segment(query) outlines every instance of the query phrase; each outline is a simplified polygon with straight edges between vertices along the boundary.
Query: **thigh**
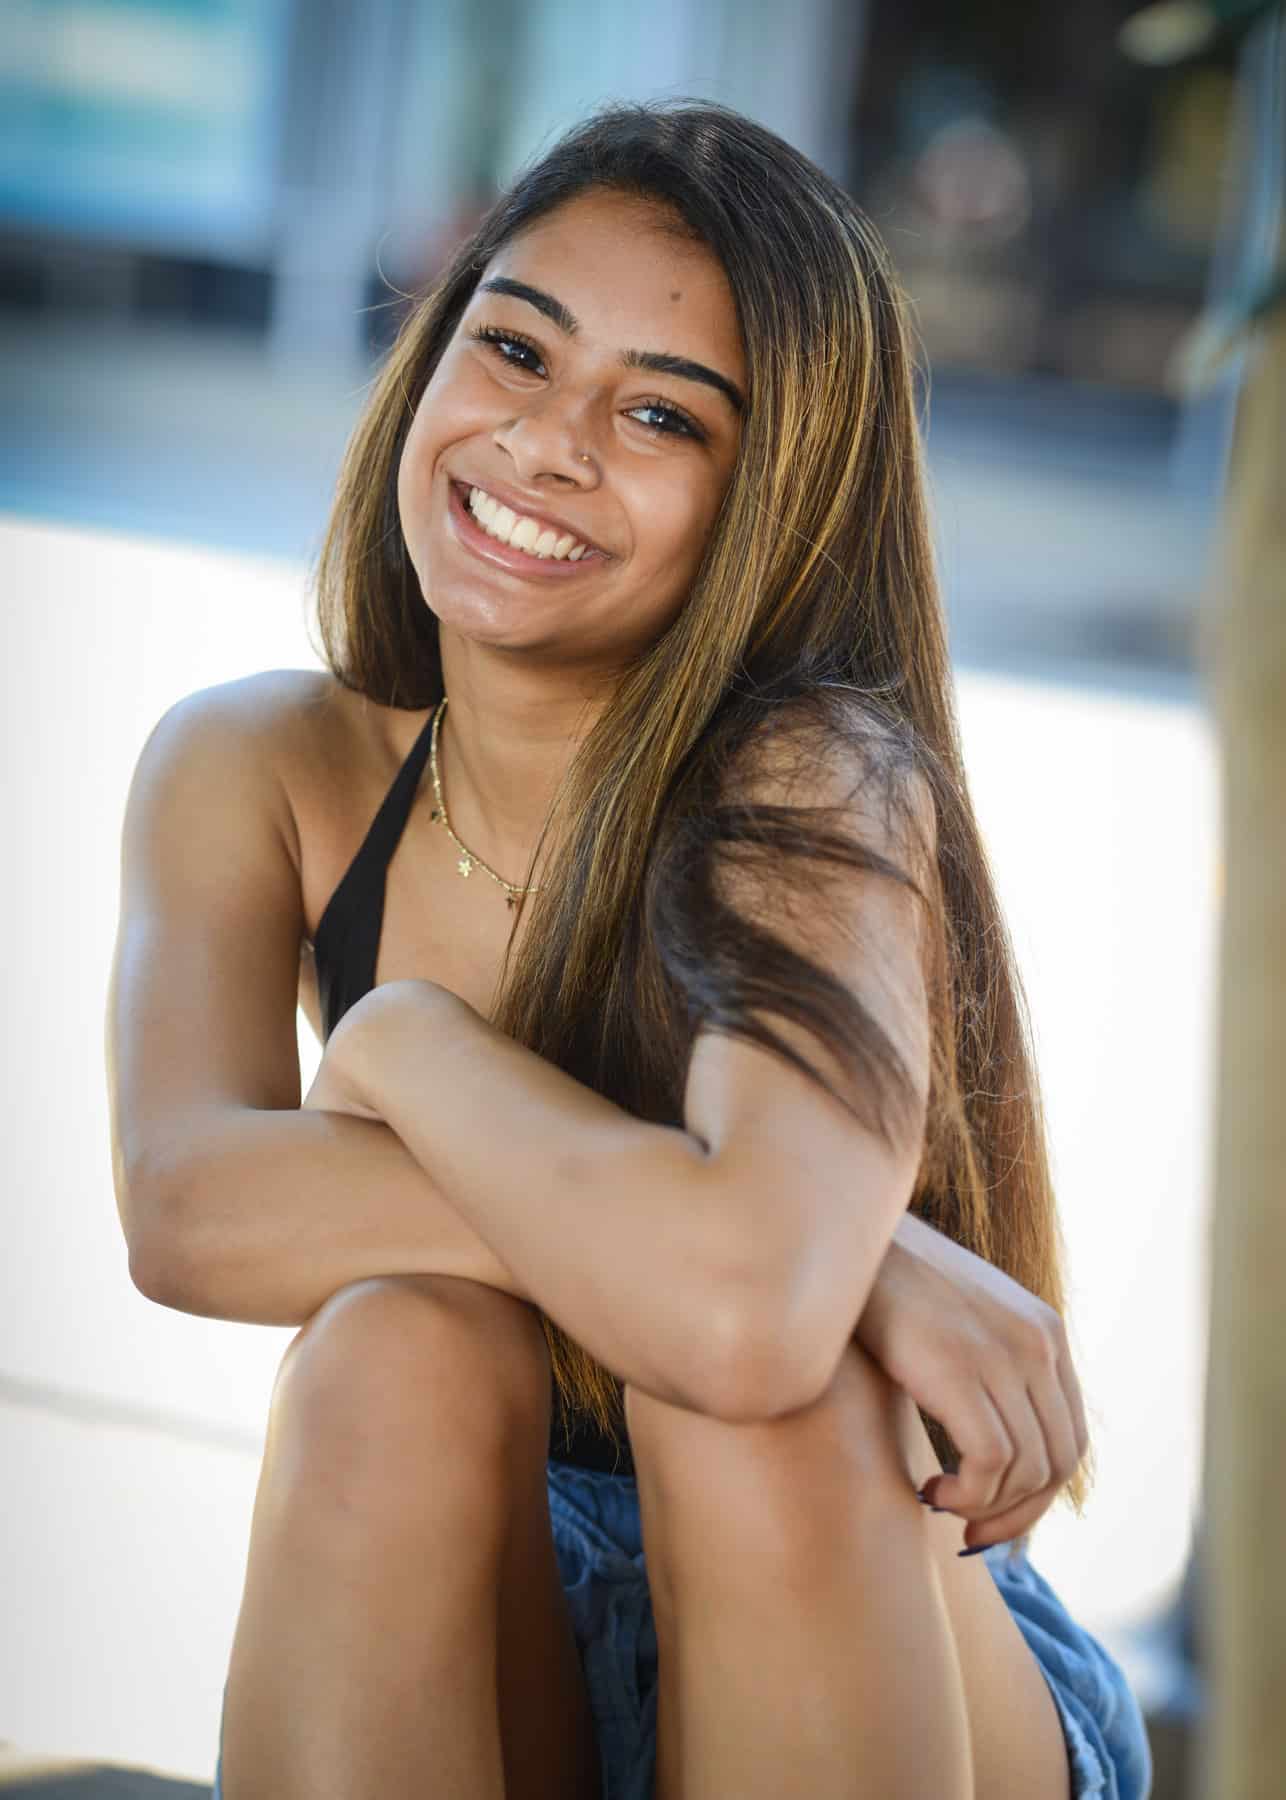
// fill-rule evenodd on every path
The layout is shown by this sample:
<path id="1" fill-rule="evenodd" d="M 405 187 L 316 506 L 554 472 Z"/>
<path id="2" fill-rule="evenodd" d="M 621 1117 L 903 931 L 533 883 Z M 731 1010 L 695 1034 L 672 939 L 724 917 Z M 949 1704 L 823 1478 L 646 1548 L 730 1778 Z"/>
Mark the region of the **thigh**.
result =
<path id="1" fill-rule="evenodd" d="M 878 1554 L 881 1508 L 916 1503 L 913 1490 L 941 1467 L 913 1401 L 854 1343 L 842 1360 L 831 1388 L 814 1407 L 730 1433 L 718 1423 L 625 1391 L 640 1486 L 660 1657 L 659 1711 L 681 1705 L 674 1669 L 680 1599 L 669 1578 L 666 1533 L 673 1505 L 697 1509 L 705 1531 L 745 1546 L 757 1530 L 790 1528 L 815 1538 L 818 1555 L 834 1537 L 837 1512 L 863 1520 Z M 1070 1800 L 1070 1768 L 1060 1715 L 1038 1661 L 1012 1617 L 983 1556 L 961 1559 L 964 1521 L 919 1508 L 956 1646 L 973 1748 L 976 1800 L 1007 1800 L 1016 1793 L 1038 1800 Z M 667 1733 L 658 1731 L 659 1755 L 666 1755 Z M 756 1496 L 749 1520 L 743 1496 Z"/>
<path id="2" fill-rule="evenodd" d="M 1070 1800 L 1072 1786 L 1069 1753 L 1059 1712 L 1037 1657 L 1015 1621 L 987 1564 L 990 1557 L 1003 1557 L 1004 1549 L 962 1559 L 964 1520 L 950 1513 L 933 1514 L 925 1507 L 924 1517 L 957 1648 L 973 1746 L 976 1800 L 1006 1800 L 1013 1794 L 1031 1795 L 1034 1800 Z M 900 1433 L 910 1479 L 916 1489 L 941 1467 L 913 1400 L 899 1391 Z"/>
<path id="3" fill-rule="evenodd" d="M 407 1516 L 423 1521 L 422 1530 L 455 1533 L 443 1554 L 490 1557 L 496 1565 L 496 1691 L 507 1791 L 516 1800 L 596 1800 L 597 1749 L 585 1685 L 555 1554 L 545 1480 L 551 1401 L 549 1354 L 537 1312 L 512 1296 L 463 1277 L 394 1275 L 357 1282 L 337 1292 L 290 1342 L 274 1396 L 278 1433 L 293 1430 L 303 1462 L 325 1485 L 340 1484 L 341 1511 L 358 1522 L 375 1555 L 382 1541 L 404 1545 Z"/>
<path id="4" fill-rule="evenodd" d="M 600 1747 L 589 1691 L 555 1547 L 543 1458 L 514 1509 L 502 1563 L 499 1602 L 497 1684 L 506 1791 L 509 1800 L 600 1800 Z"/>

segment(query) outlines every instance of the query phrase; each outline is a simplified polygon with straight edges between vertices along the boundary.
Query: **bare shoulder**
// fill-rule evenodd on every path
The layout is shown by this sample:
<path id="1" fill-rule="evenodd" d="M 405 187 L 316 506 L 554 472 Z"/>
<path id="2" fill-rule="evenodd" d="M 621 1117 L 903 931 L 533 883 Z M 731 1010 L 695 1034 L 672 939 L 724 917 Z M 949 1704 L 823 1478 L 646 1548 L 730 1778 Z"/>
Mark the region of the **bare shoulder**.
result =
<path id="1" fill-rule="evenodd" d="M 328 670 L 275 669 L 257 672 L 199 689 L 174 702 L 158 723 L 174 729 L 207 729 L 224 731 L 264 752 L 287 758 L 305 737 L 329 736 L 346 727 L 353 697 Z"/>
<path id="2" fill-rule="evenodd" d="M 858 829 L 866 845 L 923 875 L 937 857 L 937 807 L 923 751 L 911 722 L 853 690 L 821 688 L 771 707 L 745 737 L 726 767 L 722 798 L 727 802 L 801 809 L 828 816 L 841 828 Z"/>
<path id="3" fill-rule="evenodd" d="M 140 760 L 142 768 L 180 756 L 215 759 L 225 765 L 231 778 L 235 770 L 242 801 L 253 799 L 273 817 L 299 861 L 299 813 L 309 779 L 324 779 L 332 769 L 352 766 L 358 707 L 369 704 L 349 691 L 327 670 L 275 669 L 257 672 L 196 690 L 173 703 L 153 727 Z"/>

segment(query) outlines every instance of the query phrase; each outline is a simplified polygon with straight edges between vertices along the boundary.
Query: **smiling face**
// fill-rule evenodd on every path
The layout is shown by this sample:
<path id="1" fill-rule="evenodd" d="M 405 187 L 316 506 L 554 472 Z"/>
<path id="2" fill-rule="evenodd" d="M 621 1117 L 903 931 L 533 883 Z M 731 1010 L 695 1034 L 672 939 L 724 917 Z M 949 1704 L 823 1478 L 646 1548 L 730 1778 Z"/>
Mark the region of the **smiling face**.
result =
<path id="1" fill-rule="evenodd" d="M 398 502 L 405 542 L 426 600 L 444 629 L 481 645 L 609 675 L 659 636 L 683 607 L 737 458 L 746 371 L 732 296 L 720 263 L 703 245 L 664 229 L 670 216 L 649 201 L 593 189 L 546 215 L 509 243 L 489 264 L 418 405 L 398 470 Z"/>

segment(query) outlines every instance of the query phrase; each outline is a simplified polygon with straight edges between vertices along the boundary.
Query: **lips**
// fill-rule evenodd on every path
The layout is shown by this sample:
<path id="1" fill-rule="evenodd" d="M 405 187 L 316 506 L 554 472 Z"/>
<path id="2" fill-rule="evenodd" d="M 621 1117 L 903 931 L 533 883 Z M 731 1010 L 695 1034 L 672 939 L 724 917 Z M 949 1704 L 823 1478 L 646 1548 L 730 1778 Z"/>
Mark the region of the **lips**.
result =
<path id="1" fill-rule="evenodd" d="M 452 477 L 447 484 L 447 529 L 462 550 L 493 570 L 538 586 L 553 581 L 582 579 L 606 568 L 614 559 L 593 545 L 575 560 L 536 555 L 530 550 L 505 542 L 489 533 L 471 511 L 468 502 L 469 488 Z M 530 519 L 549 522 L 544 528 L 551 534 L 562 524 L 548 515 L 523 514 Z M 586 539 L 578 538 L 577 543 L 586 543 Z"/>
<path id="2" fill-rule="evenodd" d="M 584 548 L 584 553 L 608 558 L 611 554 L 597 543 L 574 521 L 548 512 L 521 494 L 503 485 L 484 480 L 450 477 L 451 484 L 458 494 L 465 509 L 470 511 L 470 492 L 475 488 L 515 516 L 513 520 L 528 519 L 538 528 L 537 536 L 551 530 L 557 541 L 569 537 Z M 519 548 L 530 550 L 528 546 L 520 543 Z"/>

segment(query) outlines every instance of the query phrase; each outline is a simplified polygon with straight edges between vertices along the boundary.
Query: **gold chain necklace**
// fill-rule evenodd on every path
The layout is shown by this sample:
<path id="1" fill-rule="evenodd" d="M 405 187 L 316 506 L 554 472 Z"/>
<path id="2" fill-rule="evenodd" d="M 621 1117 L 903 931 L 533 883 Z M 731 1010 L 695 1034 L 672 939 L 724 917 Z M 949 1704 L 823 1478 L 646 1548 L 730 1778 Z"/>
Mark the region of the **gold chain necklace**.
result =
<path id="1" fill-rule="evenodd" d="M 435 803 L 430 817 L 443 825 L 461 853 L 456 866 L 461 876 L 467 878 L 475 866 L 481 869 L 506 891 L 506 905 L 512 909 L 520 896 L 541 891 L 538 885 L 522 886 L 509 883 L 482 859 L 464 845 L 451 826 L 442 791 L 437 756 L 439 726 L 448 701 L 444 695 L 434 715 L 430 740 L 430 769 Z"/>

